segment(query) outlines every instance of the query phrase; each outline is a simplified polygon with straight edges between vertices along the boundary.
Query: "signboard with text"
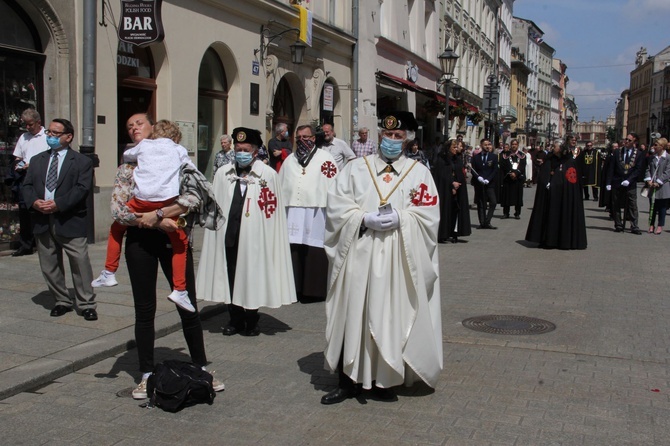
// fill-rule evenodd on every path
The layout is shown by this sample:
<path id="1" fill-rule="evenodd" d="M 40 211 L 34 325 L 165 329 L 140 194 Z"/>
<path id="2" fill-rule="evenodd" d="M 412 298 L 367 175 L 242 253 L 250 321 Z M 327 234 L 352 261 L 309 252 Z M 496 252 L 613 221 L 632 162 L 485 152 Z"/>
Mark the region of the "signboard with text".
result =
<path id="1" fill-rule="evenodd" d="M 164 35 L 161 14 L 162 0 L 121 0 L 121 16 L 118 28 L 118 36 L 120 41 L 141 46 L 163 41 Z"/>

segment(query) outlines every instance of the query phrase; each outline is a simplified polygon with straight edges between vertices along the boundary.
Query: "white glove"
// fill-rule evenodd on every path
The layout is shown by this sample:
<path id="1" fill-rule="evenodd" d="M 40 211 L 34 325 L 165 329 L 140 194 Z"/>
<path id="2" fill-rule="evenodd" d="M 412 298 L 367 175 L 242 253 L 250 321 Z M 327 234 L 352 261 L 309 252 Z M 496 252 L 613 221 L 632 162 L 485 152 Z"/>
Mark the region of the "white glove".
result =
<path id="1" fill-rule="evenodd" d="M 370 229 L 377 231 L 386 231 L 399 228 L 399 218 L 398 214 L 395 209 L 392 213 L 388 214 L 381 215 L 378 213 L 365 213 L 363 221 L 365 226 Z"/>
<path id="2" fill-rule="evenodd" d="M 546 186 L 546 189 L 549 189 L 550 187 L 550 182 L 548 182 Z"/>
<path id="3" fill-rule="evenodd" d="M 489 180 L 484 180 L 484 184 L 487 185 L 489 184 Z"/>
<path id="4" fill-rule="evenodd" d="M 480 183 L 485 184 L 485 179 L 482 177 L 480 176 L 477 178 Z"/>
<path id="5" fill-rule="evenodd" d="M 606 189 L 607 191 L 611 191 L 612 188 L 611 185 L 606 185 Z"/>
<path id="6" fill-rule="evenodd" d="M 623 182 L 622 180 L 621 186 L 626 187 L 628 187 L 630 183 L 629 182 L 628 180 L 624 180 Z"/>

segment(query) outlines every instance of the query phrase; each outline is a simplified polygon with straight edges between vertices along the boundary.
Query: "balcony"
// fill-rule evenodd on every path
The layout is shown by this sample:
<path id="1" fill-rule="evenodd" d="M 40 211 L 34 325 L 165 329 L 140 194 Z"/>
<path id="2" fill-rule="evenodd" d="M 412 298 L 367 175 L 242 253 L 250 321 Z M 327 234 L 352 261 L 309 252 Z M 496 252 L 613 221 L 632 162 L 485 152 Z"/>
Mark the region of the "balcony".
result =
<path id="1" fill-rule="evenodd" d="M 504 122 L 508 123 L 512 123 L 517 122 L 517 111 L 515 106 L 509 105 L 501 105 L 499 112 L 499 118 Z"/>

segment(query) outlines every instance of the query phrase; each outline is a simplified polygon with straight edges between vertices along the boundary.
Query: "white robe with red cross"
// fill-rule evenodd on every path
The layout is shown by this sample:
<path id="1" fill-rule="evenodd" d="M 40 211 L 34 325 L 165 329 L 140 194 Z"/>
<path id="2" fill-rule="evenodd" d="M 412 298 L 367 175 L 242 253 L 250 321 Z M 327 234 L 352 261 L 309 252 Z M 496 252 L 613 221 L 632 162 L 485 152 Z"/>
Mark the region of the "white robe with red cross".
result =
<path id="1" fill-rule="evenodd" d="M 327 322 L 326 332 L 327 344 L 325 355 L 327 366 L 335 370 L 342 353 L 344 373 L 368 390 L 374 381 L 378 387 L 386 388 L 402 384 L 409 385 L 419 378 L 431 387 L 435 386 L 443 365 L 443 358 L 437 237 L 440 215 L 437 190 L 429 170 L 421 164 L 402 156 L 394 162 L 392 172 L 383 172 L 387 164 L 377 155 L 366 156 L 374 176 L 374 182 L 363 157 L 350 161 L 339 175 L 328 193 L 326 239 L 325 246 L 329 261 L 329 288 L 326 302 Z M 400 182 L 388 201 L 399 214 L 400 228 L 388 231 L 360 230 L 365 212 L 377 212 L 380 202 L 375 180 L 383 198 Z"/>
<path id="2" fill-rule="evenodd" d="M 275 170 L 256 159 L 247 177 L 246 192 L 240 226 L 238 255 L 232 302 L 247 309 L 257 309 L 261 307 L 275 308 L 296 302 L 296 295 L 284 207 Z M 225 239 L 229 214 L 237 179 L 235 163 L 225 165 L 218 169 L 213 182 L 214 194 L 226 220 L 224 225 L 216 231 L 205 230 L 196 283 L 198 298 L 210 301 L 231 303 L 226 260 Z"/>

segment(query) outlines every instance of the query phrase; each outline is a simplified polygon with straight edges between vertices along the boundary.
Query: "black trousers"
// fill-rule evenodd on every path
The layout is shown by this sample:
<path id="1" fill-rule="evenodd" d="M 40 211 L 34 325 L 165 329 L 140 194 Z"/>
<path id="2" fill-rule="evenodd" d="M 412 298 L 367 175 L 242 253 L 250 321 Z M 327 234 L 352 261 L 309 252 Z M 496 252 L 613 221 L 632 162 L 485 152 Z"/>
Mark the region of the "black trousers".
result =
<path id="1" fill-rule="evenodd" d="M 494 187 L 476 185 L 476 198 L 478 217 L 480 225 L 490 225 L 497 203 L 497 201 Z"/>
<path id="2" fill-rule="evenodd" d="M 137 346 L 140 370 L 143 373 L 152 372 L 154 365 L 155 319 L 157 294 L 156 285 L 159 263 L 166 278 L 172 288 L 172 249 L 167 234 L 154 229 L 141 229 L 134 227 L 129 227 L 127 233 L 125 256 L 130 278 L 134 302 L 135 314 L 135 335 Z M 196 312 L 192 313 L 177 307 L 181 320 L 183 333 L 188 347 L 192 362 L 203 367 L 207 363 L 201 322 L 196 301 L 195 278 L 192 253 L 189 246 L 187 254 L 187 264 L 186 273 L 187 289 L 191 303 L 196 308 Z"/>
<path id="3" fill-rule="evenodd" d="M 36 244 L 32 229 L 31 221 L 30 210 L 26 208 L 24 204 L 19 204 L 19 213 L 20 233 L 19 235 L 20 249 L 27 250 L 32 250 Z"/>
<path id="4" fill-rule="evenodd" d="M 229 325 L 234 327 L 239 330 L 251 330 L 255 328 L 258 323 L 260 317 L 258 313 L 258 309 L 246 309 L 234 302 L 228 305 L 230 320 Z M 227 268 L 229 283 L 229 287 L 232 301 L 238 253 L 238 244 L 230 247 L 226 247 L 226 254 Z"/>
<path id="5" fill-rule="evenodd" d="M 592 193 L 593 197 L 597 200 L 599 197 L 599 189 L 595 186 L 590 186 L 591 188 Z M 589 186 L 583 186 L 583 190 L 584 196 L 585 199 L 589 199 Z"/>

